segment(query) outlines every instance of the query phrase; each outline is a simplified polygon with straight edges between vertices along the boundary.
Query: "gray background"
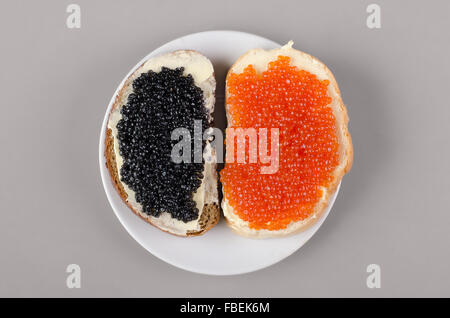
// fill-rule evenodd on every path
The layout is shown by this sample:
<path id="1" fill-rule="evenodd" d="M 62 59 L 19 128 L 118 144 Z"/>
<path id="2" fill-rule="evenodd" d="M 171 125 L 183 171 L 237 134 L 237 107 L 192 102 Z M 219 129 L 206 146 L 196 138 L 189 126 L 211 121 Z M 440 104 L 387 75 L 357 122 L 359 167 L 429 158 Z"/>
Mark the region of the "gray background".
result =
<path id="1" fill-rule="evenodd" d="M 71 1 L 2 1 L 0 16 L 1 51 L 0 74 L 2 113 L 0 117 L 1 167 L 0 196 L 0 296 L 181 296 L 185 297 L 208 296 L 353 296 L 360 297 L 401 296 L 450 296 L 450 236 L 449 97 L 450 49 L 447 32 L 450 28 L 450 2 L 446 1 L 196 1 L 77 1 L 82 11 L 82 27 L 78 31 L 66 28 L 66 7 Z M 346 176 L 331 214 L 316 235 L 297 253 L 270 268 L 240 276 L 216 277 L 190 273 L 168 265 L 147 252 L 130 237 L 114 215 L 103 192 L 98 165 L 98 138 L 103 117 L 110 98 L 123 76 L 147 53 L 173 39 L 190 33 L 216 29 L 231 29 L 255 33 L 281 43 L 294 39 L 297 48 L 315 55 L 331 68 L 339 82 L 350 117 L 350 127 L 355 149 L 354 169 Z M 382 11 L 382 29 L 373 31 L 366 27 L 366 6 L 372 2 L 380 3 Z M 82 271 L 82 288 L 68 290 L 65 269 L 69 263 L 80 264 Z M 382 289 L 367 289 L 366 284 L 366 266 L 372 263 L 381 264 Z"/>

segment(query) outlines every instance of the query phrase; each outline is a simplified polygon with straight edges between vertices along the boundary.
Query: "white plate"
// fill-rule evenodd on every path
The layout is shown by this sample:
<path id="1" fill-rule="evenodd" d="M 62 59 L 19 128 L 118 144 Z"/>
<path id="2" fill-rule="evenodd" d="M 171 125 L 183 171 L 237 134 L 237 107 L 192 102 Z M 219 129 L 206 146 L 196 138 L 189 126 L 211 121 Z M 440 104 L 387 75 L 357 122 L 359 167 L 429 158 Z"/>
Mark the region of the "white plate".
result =
<path id="1" fill-rule="evenodd" d="M 328 209 L 317 223 L 305 231 L 288 237 L 258 240 L 241 237 L 235 234 L 226 225 L 222 217 L 220 223 L 202 236 L 186 238 L 174 236 L 161 231 L 145 222 L 135 215 L 123 202 L 113 186 L 109 173 L 105 165 L 104 150 L 104 142 L 107 119 L 115 97 L 126 78 L 149 57 L 179 49 L 192 49 L 201 52 L 211 60 L 216 70 L 216 76 L 225 76 L 225 72 L 241 54 L 250 49 L 257 48 L 271 49 L 281 45 L 265 38 L 251 34 L 232 31 L 208 31 L 185 36 L 172 41 L 160 47 L 149 54 L 133 68 L 118 87 L 106 111 L 101 130 L 99 148 L 99 158 L 101 175 L 105 191 L 109 201 L 116 215 L 131 236 L 147 250 L 154 255 L 170 264 L 186 270 L 198 273 L 214 275 L 230 275 L 246 273 L 258 270 L 276 263 L 290 255 L 306 243 L 314 234 L 325 220 L 333 204 L 339 189 L 331 199 Z M 217 87 L 219 96 L 216 108 L 223 107 L 223 99 L 219 98 L 223 91 L 223 87 Z M 223 78 L 218 79 L 218 84 L 223 83 Z M 222 74 L 218 73 L 217 69 L 221 70 Z"/>

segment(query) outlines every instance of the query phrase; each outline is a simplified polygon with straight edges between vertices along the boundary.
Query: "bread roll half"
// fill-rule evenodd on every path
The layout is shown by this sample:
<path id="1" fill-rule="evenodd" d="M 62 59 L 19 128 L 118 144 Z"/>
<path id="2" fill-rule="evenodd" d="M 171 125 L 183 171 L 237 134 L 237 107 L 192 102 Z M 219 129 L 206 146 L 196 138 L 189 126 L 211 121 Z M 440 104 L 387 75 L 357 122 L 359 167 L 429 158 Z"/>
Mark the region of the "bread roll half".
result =
<path id="1" fill-rule="evenodd" d="M 256 229 L 250 227 L 248 222 L 239 217 L 236 212 L 235 207 L 231 206 L 227 198 L 227 194 L 224 188 L 224 197 L 222 201 L 222 208 L 227 222 L 232 229 L 238 234 L 250 237 L 257 238 L 275 237 L 284 236 L 304 230 L 316 222 L 327 208 L 330 199 L 335 192 L 343 176 L 351 169 L 353 158 L 353 150 L 351 138 L 347 127 L 348 119 L 347 110 L 343 103 L 337 83 L 331 71 L 321 62 L 313 56 L 292 48 L 293 43 L 291 40 L 287 45 L 273 50 L 253 49 L 242 55 L 234 64 L 230 69 L 227 76 L 226 99 L 226 107 L 228 127 L 233 126 L 233 118 L 230 113 L 230 106 L 228 102 L 229 94 L 229 89 L 228 85 L 230 74 L 241 74 L 248 65 L 252 65 L 258 74 L 266 70 L 269 62 L 276 60 L 280 55 L 290 57 L 292 66 L 296 66 L 299 70 L 304 70 L 317 76 L 318 80 L 329 80 L 328 94 L 332 101 L 328 106 L 332 109 L 336 123 L 336 132 L 339 144 L 339 163 L 334 170 L 332 174 L 333 180 L 327 188 L 323 187 L 321 199 L 317 203 L 312 213 L 306 218 L 302 220 L 288 224 L 286 228 L 278 230 Z"/>
<path id="2" fill-rule="evenodd" d="M 207 140 L 204 154 L 204 158 L 209 157 L 204 161 L 203 172 L 203 178 L 200 186 L 192 195 L 192 199 L 199 211 L 196 219 L 185 222 L 173 217 L 169 211 L 163 212 L 157 217 L 144 212 L 141 204 L 136 201 L 135 192 L 125 183 L 121 181 L 120 171 L 124 161 L 119 148 L 117 123 L 122 119 L 121 108 L 128 103 L 128 98 L 133 92 L 133 82 L 142 74 L 151 71 L 159 73 L 163 67 L 171 69 L 184 68 L 184 76 L 191 75 L 196 86 L 202 90 L 204 106 L 206 108 L 209 124 L 212 122 L 212 115 L 214 108 L 216 83 L 212 64 L 206 57 L 196 51 L 186 50 L 181 50 L 151 58 L 143 63 L 138 69 L 127 78 L 116 97 L 109 116 L 106 133 L 105 148 L 106 165 L 110 173 L 114 185 L 125 204 L 137 215 L 147 222 L 166 232 L 180 236 L 188 236 L 201 235 L 217 224 L 220 216 L 218 198 L 215 150 Z"/>

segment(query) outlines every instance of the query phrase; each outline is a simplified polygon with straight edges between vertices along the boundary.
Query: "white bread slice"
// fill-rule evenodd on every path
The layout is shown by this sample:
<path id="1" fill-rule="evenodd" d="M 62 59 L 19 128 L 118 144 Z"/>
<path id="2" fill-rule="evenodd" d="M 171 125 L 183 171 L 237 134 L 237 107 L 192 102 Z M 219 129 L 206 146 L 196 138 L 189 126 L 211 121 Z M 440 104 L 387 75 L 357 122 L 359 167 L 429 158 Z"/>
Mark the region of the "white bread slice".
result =
<path id="1" fill-rule="evenodd" d="M 216 84 L 213 67 L 209 59 L 196 51 L 188 50 L 180 50 L 150 58 L 125 80 L 124 84 L 117 95 L 109 116 L 105 142 L 105 149 L 106 165 L 109 171 L 114 185 L 122 199 L 133 212 L 149 223 L 166 232 L 180 236 L 191 236 L 203 234 L 218 223 L 220 216 L 218 198 L 216 164 L 216 154 L 215 150 L 208 141 L 204 153 L 205 160 L 202 184 L 192 196 L 199 210 L 199 215 L 197 219 L 186 223 L 173 218 L 170 213 L 164 212 L 158 217 L 150 216 L 142 212 L 142 206 L 135 199 L 135 193 L 124 183 L 120 181 L 119 172 L 124 160 L 120 155 L 117 137 L 117 123 L 121 118 L 120 109 L 127 101 L 128 97 L 133 91 L 132 82 L 143 73 L 150 71 L 159 72 L 163 66 L 172 69 L 184 66 L 184 75 L 192 75 L 196 86 L 202 89 L 204 97 L 204 103 L 209 115 L 209 122 L 213 121 L 212 114 L 214 109 Z"/>
<path id="2" fill-rule="evenodd" d="M 336 81 L 330 70 L 321 62 L 313 56 L 292 48 L 293 42 L 291 41 L 283 47 L 271 50 L 255 49 L 249 51 L 242 55 L 229 70 L 227 77 L 232 73 L 239 74 L 251 63 L 258 73 L 262 72 L 266 70 L 269 62 L 276 60 L 281 55 L 291 57 L 291 64 L 301 69 L 316 75 L 319 80 L 329 79 L 330 83 L 328 87 L 328 93 L 333 102 L 329 105 L 333 110 L 337 125 L 337 133 L 339 140 L 340 163 L 336 168 L 334 172 L 334 180 L 328 188 L 323 188 L 323 194 L 321 199 L 317 204 L 312 214 L 306 219 L 296 222 L 291 222 L 285 229 L 273 231 L 264 229 L 256 230 L 249 227 L 249 223 L 243 220 L 235 213 L 233 208 L 227 200 L 225 190 L 222 202 L 222 207 L 224 215 L 229 226 L 237 233 L 244 236 L 256 238 L 279 237 L 295 233 L 304 230 L 316 222 L 327 208 L 329 200 L 335 192 L 344 174 L 348 172 L 351 168 L 353 160 L 353 150 L 351 138 L 347 128 L 348 120 L 347 110 L 342 101 L 339 89 Z M 229 113 L 229 105 L 226 104 L 228 126 L 232 126 L 233 119 Z M 226 100 L 228 96 L 228 85 L 226 88 Z"/>

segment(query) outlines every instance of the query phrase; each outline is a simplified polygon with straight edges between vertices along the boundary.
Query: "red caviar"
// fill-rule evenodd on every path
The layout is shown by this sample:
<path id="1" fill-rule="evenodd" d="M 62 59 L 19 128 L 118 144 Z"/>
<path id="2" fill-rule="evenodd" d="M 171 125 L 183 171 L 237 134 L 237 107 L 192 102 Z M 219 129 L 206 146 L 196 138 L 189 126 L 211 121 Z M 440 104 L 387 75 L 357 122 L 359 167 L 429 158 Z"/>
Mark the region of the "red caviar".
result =
<path id="1" fill-rule="evenodd" d="M 241 219 L 249 222 L 250 228 L 257 229 L 278 230 L 286 228 L 289 223 L 303 220 L 311 215 L 322 194 L 321 187 L 327 187 L 333 179 L 333 171 L 339 163 L 339 146 L 335 118 L 332 109 L 328 106 L 332 101 L 327 92 L 329 80 L 320 80 L 313 74 L 290 65 L 290 57 L 280 55 L 277 60 L 269 63 L 266 71 L 258 74 L 252 65 L 247 66 L 241 74 L 230 73 L 227 82 L 229 95 L 227 101 L 229 113 L 233 120 L 233 128 L 269 128 L 279 128 L 279 168 L 275 174 L 262 174 L 259 168 L 263 165 L 260 161 L 253 163 L 226 163 L 225 168 L 220 172 L 221 180 L 225 190 L 227 200 Z"/>

